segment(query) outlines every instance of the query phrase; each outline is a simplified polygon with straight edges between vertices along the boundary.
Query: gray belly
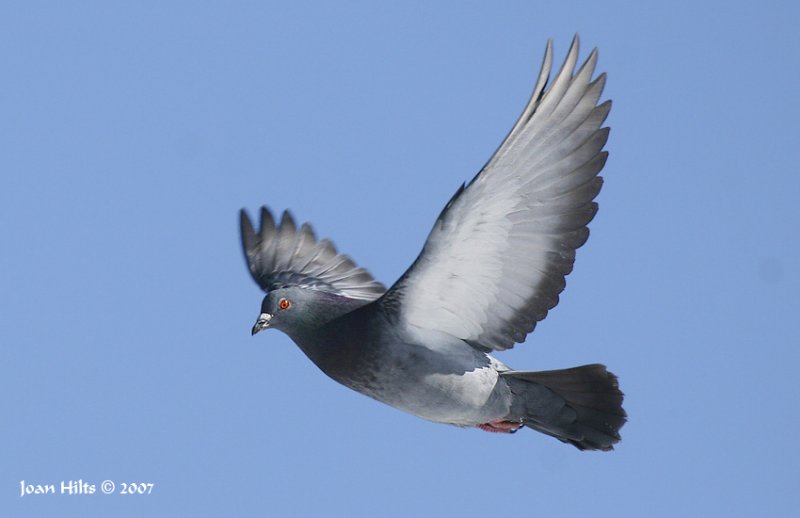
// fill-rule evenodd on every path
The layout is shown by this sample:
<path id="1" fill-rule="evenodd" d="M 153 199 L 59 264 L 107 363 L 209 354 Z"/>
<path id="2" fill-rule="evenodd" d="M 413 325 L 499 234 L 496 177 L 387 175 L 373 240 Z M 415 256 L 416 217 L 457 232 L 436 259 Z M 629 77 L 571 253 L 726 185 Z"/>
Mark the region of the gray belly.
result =
<path id="1" fill-rule="evenodd" d="M 464 426 L 476 425 L 507 417 L 510 410 L 512 395 L 504 379 L 500 378 L 498 372 L 508 368 L 490 356 L 445 333 L 402 326 L 385 320 L 382 313 L 374 311 L 366 315 L 352 313 L 334 321 L 306 340 L 295 340 L 314 363 L 333 379 L 372 398 L 427 420 Z"/>
<path id="2" fill-rule="evenodd" d="M 365 361 L 340 381 L 351 388 L 394 407 L 431 421 L 464 426 L 471 426 L 506 417 L 510 411 L 511 393 L 504 380 L 499 378 L 498 369 L 506 368 L 493 358 L 460 342 L 454 347 L 445 347 L 435 350 L 422 345 L 394 342 L 389 350 L 381 350 L 370 347 L 377 355 L 365 355 Z"/>

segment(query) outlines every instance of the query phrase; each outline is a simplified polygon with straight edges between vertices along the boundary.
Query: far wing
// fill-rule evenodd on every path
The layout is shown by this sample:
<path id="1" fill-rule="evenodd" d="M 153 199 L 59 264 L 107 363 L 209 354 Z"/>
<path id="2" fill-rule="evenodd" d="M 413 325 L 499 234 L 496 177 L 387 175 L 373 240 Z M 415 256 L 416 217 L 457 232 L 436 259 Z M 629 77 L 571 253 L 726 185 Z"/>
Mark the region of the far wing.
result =
<path id="1" fill-rule="evenodd" d="M 610 101 L 597 105 L 606 79 L 604 74 L 591 81 L 598 55 L 595 49 L 576 73 L 579 42 L 576 35 L 562 68 L 548 86 L 552 59 L 552 43 L 548 42 L 544 62 L 531 99 L 509 135 L 480 173 L 451 199 L 436 222 L 416 262 L 378 302 L 408 325 L 449 333 L 482 350 L 504 350 L 522 341 L 557 303 L 573 265 L 577 248 L 584 244 L 590 234 L 587 226 L 598 208 L 593 201 L 603 184 L 599 174 L 608 156 L 602 149 L 608 138 L 608 128 L 600 128 L 611 107 Z"/>
<path id="2" fill-rule="evenodd" d="M 289 212 L 285 211 L 278 225 L 267 207 L 261 207 L 260 230 L 256 232 L 251 220 L 243 209 L 240 214 L 240 225 L 244 255 L 253 278 L 265 292 L 288 286 L 297 286 L 329 292 L 368 302 L 378 299 L 385 291 L 384 286 L 378 282 L 364 269 L 357 266 L 348 256 L 338 253 L 332 242 L 326 239 L 317 240 L 310 225 L 305 223 L 298 228 Z"/>

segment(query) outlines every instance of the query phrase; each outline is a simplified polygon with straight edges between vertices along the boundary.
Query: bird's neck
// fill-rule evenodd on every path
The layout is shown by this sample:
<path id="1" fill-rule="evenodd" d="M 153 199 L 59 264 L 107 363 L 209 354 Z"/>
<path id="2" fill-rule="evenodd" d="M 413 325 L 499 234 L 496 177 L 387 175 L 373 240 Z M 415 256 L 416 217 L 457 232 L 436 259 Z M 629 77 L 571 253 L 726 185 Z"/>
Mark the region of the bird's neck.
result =
<path id="1" fill-rule="evenodd" d="M 310 359 L 327 374 L 337 380 L 341 382 L 337 373 L 344 364 L 349 364 L 360 345 L 360 327 L 363 315 L 358 315 L 354 312 L 368 303 L 364 301 L 355 300 L 344 297 L 332 296 L 340 300 L 329 299 L 325 301 L 318 301 L 319 305 L 313 312 L 313 320 L 300 328 L 286 331 L 290 337 Z"/>
<path id="2" fill-rule="evenodd" d="M 353 299 L 334 294 L 324 293 L 310 303 L 304 309 L 306 316 L 301 325 L 284 330 L 298 345 L 304 344 L 319 338 L 321 330 L 333 321 L 365 305 L 366 301 Z"/>

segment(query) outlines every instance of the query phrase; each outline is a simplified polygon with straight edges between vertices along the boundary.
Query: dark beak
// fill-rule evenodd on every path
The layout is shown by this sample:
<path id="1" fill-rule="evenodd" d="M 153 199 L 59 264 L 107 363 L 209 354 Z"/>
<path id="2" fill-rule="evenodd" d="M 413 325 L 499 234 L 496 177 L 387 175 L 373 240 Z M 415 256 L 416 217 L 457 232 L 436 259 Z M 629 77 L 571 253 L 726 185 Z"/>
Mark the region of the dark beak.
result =
<path id="1" fill-rule="evenodd" d="M 272 318 L 272 315 L 267 313 L 262 313 L 253 327 L 250 335 L 256 335 L 260 331 L 269 327 L 269 324 Z"/>

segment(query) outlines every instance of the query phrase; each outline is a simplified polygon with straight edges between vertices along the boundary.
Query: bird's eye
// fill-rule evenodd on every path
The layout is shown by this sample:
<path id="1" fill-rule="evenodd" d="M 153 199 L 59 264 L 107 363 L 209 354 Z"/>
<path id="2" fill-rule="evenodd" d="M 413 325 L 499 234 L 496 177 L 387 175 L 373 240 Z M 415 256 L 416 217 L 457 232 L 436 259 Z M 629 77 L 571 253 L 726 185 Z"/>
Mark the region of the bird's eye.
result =
<path id="1" fill-rule="evenodd" d="M 284 298 L 281 298 L 278 303 L 278 307 L 282 310 L 285 310 L 290 308 L 291 307 L 291 303 L 288 299 Z"/>

